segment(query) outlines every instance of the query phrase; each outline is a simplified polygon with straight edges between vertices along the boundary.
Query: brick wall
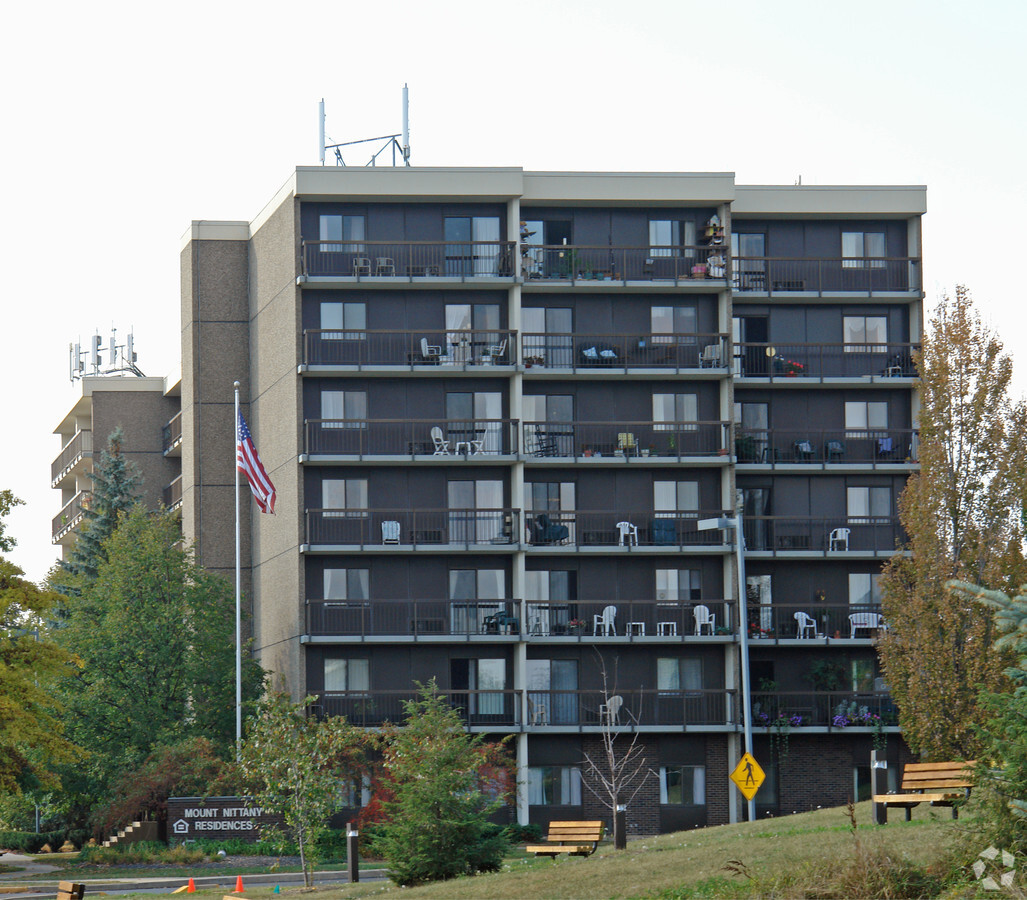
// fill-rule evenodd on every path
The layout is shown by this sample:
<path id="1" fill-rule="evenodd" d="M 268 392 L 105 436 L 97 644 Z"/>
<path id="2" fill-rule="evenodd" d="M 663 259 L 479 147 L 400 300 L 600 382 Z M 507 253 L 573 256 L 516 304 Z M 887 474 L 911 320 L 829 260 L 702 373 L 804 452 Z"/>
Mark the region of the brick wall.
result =
<path id="1" fill-rule="evenodd" d="M 729 805 L 733 799 L 731 792 L 737 790 L 725 775 L 731 771 L 727 758 L 728 744 L 727 736 L 722 734 L 709 734 L 706 739 L 706 804 L 708 825 L 726 824 L 729 820 Z"/>
<path id="2" fill-rule="evenodd" d="M 626 815 L 627 835 L 647 835 L 660 833 L 660 817 L 659 762 L 655 746 L 649 745 L 641 735 L 636 745 L 643 750 L 641 773 L 623 789 L 622 796 L 627 803 L 641 781 L 638 791 L 628 804 Z M 612 835 L 613 815 L 608 805 L 595 796 L 584 783 L 582 789 L 583 819 L 601 819 L 607 823 L 608 832 Z M 604 774 L 609 775 L 601 735 L 587 735 L 582 738 L 582 753 L 602 767 Z M 625 734 L 618 737 L 614 747 L 618 750 L 618 757 L 630 747 L 631 735 Z M 582 782 L 588 781 L 587 766 L 582 765 Z M 594 788 L 602 793 L 603 787 L 593 778 L 591 782 Z"/>

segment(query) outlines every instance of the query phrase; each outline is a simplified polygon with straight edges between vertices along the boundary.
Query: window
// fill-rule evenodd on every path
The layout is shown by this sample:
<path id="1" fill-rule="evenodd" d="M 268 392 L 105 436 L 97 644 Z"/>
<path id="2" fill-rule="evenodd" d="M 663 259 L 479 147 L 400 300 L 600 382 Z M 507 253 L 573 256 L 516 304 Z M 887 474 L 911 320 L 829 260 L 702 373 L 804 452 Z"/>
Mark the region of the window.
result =
<path id="1" fill-rule="evenodd" d="M 701 578 L 701 569 L 657 569 L 655 574 L 656 582 L 656 598 L 658 602 L 687 601 L 697 601 L 702 599 Z"/>
<path id="2" fill-rule="evenodd" d="M 325 568 L 324 573 L 324 600 L 342 600 L 367 601 L 369 594 L 369 569 L 341 568 Z"/>
<path id="3" fill-rule="evenodd" d="M 888 403 L 884 401 L 845 401 L 845 416 L 846 438 L 853 439 L 878 437 L 870 432 L 877 430 L 888 429 Z"/>
<path id="4" fill-rule="evenodd" d="M 702 671 L 702 660 L 698 658 L 684 657 L 686 658 L 657 658 L 657 689 L 662 692 L 701 691 L 703 686 Z"/>
<path id="5" fill-rule="evenodd" d="M 700 806 L 705 805 L 705 767 L 701 766 L 682 765 L 660 767 L 660 805 L 689 805 Z"/>
<path id="6" fill-rule="evenodd" d="M 450 481 L 447 486 L 449 534 L 450 542 L 462 542 L 479 543 L 500 542 L 504 540 L 503 482 L 499 480 L 480 480 L 476 481 Z"/>
<path id="7" fill-rule="evenodd" d="M 694 304 L 687 306 L 655 306 L 651 308 L 651 328 L 654 343 L 673 343 L 676 335 L 676 342 L 682 344 L 695 344 L 698 329 L 697 320 L 697 308 Z"/>
<path id="8" fill-rule="evenodd" d="M 321 215 L 319 227 L 320 246 L 321 252 L 340 252 L 361 253 L 366 251 L 363 243 L 323 243 L 337 241 L 363 241 L 365 237 L 364 229 L 365 219 L 363 215 Z"/>
<path id="9" fill-rule="evenodd" d="M 870 692 L 874 690 L 875 672 L 875 665 L 873 659 L 852 659 L 851 666 L 852 690 L 856 692 Z"/>
<path id="10" fill-rule="evenodd" d="M 357 479 L 325 479 L 322 483 L 322 506 L 325 517 L 365 518 L 368 514 L 368 479 Z"/>
<path id="11" fill-rule="evenodd" d="M 881 602 L 880 574 L 862 573 L 849 573 L 848 580 L 849 604 L 855 606 L 870 606 L 879 607 Z"/>
<path id="12" fill-rule="evenodd" d="M 886 267 L 885 254 L 885 232 L 842 232 L 842 268 L 882 268 Z"/>
<path id="13" fill-rule="evenodd" d="M 688 423 L 696 423 L 698 419 L 697 400 L 697 393 L 683 394 L 653 393 L 653 419 L 655 431 L 698 431 L 697 425 Z"/>
<path id="14" fill-rule="evenodd" d="M 550 367 L 571 367 L 574 363 L 573 315 L 571 308 L 553 307 L 527 307 L 522 310 L 523 344 L 523 353 L 526 361 L 531 361 L 535 364 Z"/>
<path id="15" fill-rule="evenodd" d="M 327 340 L 364 340 L 366 336 L 366 304 L 362 302 L 347 302 L 325 301 L 320 304 L 320 320 L 321 338 Z"/>
<path id="16" fill-rule="evenodd" d="M 887 316 L 844 316 L 843 321 L 843 330 L 844 350 L 848 353 L 887 352 Z"/>
<path id="17" fill-rule="evenodd" d="M 338 809 L 355 809 L 365 807 L 370 801 L 372 795 L 370 778 L 366 776 L 343 780 L 340 784 L 338 798 Z"/>
<path id="18" fill-rule="evenodd" d="M 369 659 L 324 659 L 324 691 L 329 692 L 367 692 L 369 688 Z"/>
<path id="19" fill-rule="evenodd" d="M 321 390 L 321 408 L 322 428 L 351 428 L 363 429 L 367 427 L 367 403 L 366 392 L 360 391 L 345 391 Z"/>
<path id="20" fill-rule="evenodd" d="M 731 231 L 731 252 L 733 259 L 732 275 L 735 288 L 739 290 L 765 290 L 766 286 L 765 268 L 766 264 L 766 236 L 761 233 L 742 233 Z"/>
<path id="21" fill-rule="evenodd" d="M 580 771 L 577 767 L 565 766 L 547 766 L 543 767 L 529 767 L 527 771 L 528 779 L 528 805 L 541 806 L 576 806 L 581 804 L 581 780 Z"/>
<path id="22" fill-rule="evenodd" d="M 699 486 L 697 481 L 654 481 L 654 510 L 657 517 L 666 517 L 670 514 L 697 514 L 699 509 Z"/>
<path id="23" fill-rule="evenodd" d="M 847 487 L 847 514 L 850 520 L 855 519 L 861 519 L 868 523 L 872 523 L 876 519 L 886 519 L 891 517 L 891 488 L 883 487 Z"/>
<path id="24" fill-rule="evenodd" d="M 446 243 L 446 274 L 451 275 L 470 275 L 485 276 L 498 274 L 500 258 L 500 217 L 451 217 L 444 219 L 444 231 Z"/>
<path id="25" fill-rule="evenodd" d="M 695 256 L 695 225 L 693 221 L 659 220 L 649 220 L 649 255 L 654 258 L 679 257 L 683 256 L 691 258 Z M 684 252 L 681 251 L 684 244 Z"/>
<path id="26" fill-rule="evenodd" d="M 484 602 L 502 600 L 506 597 L 504 569 L 460 569 L 449 571 L 449 600 L 454 601 L 450 607 L 451 629 L 454 634 L 476 634 L 482 632 L 485 618 L 500 611 L 504 604 Z"/>

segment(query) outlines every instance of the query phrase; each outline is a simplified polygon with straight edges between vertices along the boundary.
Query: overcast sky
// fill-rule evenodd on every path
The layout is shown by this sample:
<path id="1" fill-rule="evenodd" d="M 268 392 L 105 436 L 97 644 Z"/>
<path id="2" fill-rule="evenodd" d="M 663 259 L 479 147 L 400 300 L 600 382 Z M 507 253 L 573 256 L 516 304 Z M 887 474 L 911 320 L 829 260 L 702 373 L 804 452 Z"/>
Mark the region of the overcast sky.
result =
<path id="1" fill-rule="evenodd" d="M 49 528 L 61 496 L 49 488 L 50 464 L 61 448 L 52 432 L 80 392 L 67 378 L 67 345 L 98 330 L 134 331 L 140 367 L 149 375 L 165 375 L 179 367 L 179 240 L 193 219 L 252 219 L 297 165 L 317 164 L 317 102 L 326 99 L 329 139 L 344 141 L 400 131 L 402 84 L 410 84 L 413 165 L 518 166 L 533 170 L 734 171 L 740 184 L 808 184 L 926 184 L 929 192 L 924 230 L 927 301 L 966 283 L 1019 364 L 1018 391 L 1027 386 L 1027 354 L 1018 349 L 1026 322 L 1024 288 L 1014 279 L 1027 238 L 1024 174 L 1027 5 L 1022 2 L 861 2 L 585 2 L 290 2 L 71 3 L 59 0 L 7 7 L 0 69 L 5 127 L 0 147 L 5 203 L 2 246 L 3 328 L 0 482 L 27 502 L 8 519 L 18 545 L 11 558 L 38 580 L 56 559 Z"/>

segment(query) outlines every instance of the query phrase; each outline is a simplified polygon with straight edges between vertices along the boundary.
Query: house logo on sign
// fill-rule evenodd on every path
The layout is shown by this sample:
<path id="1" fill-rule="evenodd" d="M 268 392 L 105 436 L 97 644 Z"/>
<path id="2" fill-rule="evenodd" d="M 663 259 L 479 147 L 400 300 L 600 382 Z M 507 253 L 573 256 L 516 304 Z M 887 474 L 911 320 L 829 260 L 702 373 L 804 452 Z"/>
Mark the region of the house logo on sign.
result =
<path id="1" fill-rule="evenodd" d="M 173 823 L 172 827 L 174 834 L 187 834 L 189 831 L 189 823 L 183 819 L 179 819 Z"/>

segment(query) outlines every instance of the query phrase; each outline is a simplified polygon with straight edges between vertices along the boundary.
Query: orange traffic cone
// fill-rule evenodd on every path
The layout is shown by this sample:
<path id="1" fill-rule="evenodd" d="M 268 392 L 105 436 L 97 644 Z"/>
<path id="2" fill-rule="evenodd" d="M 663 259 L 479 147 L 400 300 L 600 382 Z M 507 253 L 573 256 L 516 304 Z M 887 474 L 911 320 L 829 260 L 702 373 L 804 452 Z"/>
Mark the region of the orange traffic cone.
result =
<path id="1" fill-rule="evenodd" d="M 233 893 L 243 893 L 244 889 L 242 877 L 240 874 L 237 878 L 235 889 Z"/>
<path id="2" fill-rule="evenodd" d="M 191 877 L 189 877 L 186 893 L 195 893 L 196 889 L 194 879 Z"/>

